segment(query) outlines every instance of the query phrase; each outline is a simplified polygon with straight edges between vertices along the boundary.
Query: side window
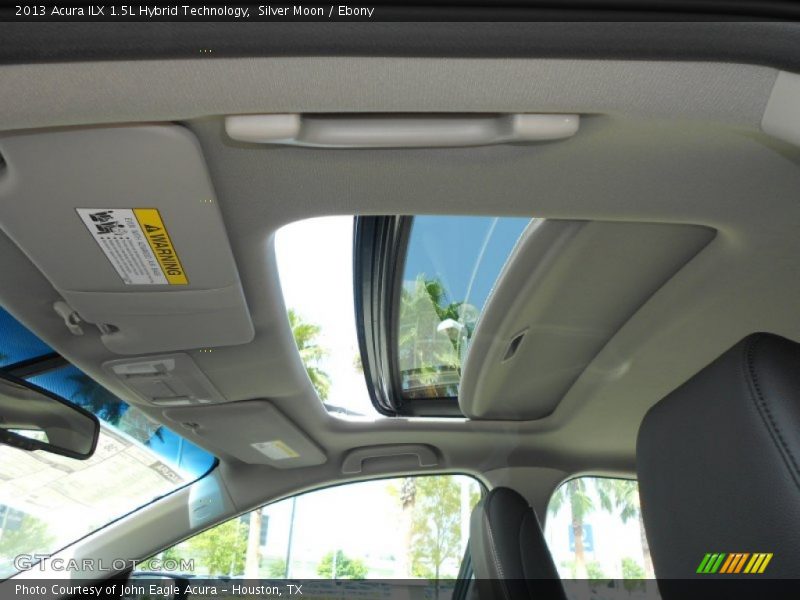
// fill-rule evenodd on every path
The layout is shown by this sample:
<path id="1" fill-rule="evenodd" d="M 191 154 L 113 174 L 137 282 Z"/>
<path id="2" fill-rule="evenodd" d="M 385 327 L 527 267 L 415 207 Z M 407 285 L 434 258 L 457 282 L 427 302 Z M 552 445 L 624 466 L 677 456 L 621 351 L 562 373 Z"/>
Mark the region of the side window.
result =
<path id="1" fill-rule="evenodd" d="M 638 491 L 638 483 L 634 480 L 597 477 L 578 477 L 565 482 L 555 491 L 548 506 L 545 535 L 549 547 L 562 579 L 610 579 L 619 580 L 654 579 L 654 573 L 641 516 Z"/>
<path id="2" fill-rule="evenodd" d="M 248 579 L 456 579 L 468 540 L 470 512 L 481 496 L 481 487 L 473 478 L 459 475 L 438 475 L 376 480 L 341 485 L 296 496 L 267 506 L 219 525 L 164 551 L 152 561 L 154 565 L 173 559 L 188 568 L 195 577 L 244 577 Z M 146 562 L 140 565 L 142 571 L 150 571 Z"/>

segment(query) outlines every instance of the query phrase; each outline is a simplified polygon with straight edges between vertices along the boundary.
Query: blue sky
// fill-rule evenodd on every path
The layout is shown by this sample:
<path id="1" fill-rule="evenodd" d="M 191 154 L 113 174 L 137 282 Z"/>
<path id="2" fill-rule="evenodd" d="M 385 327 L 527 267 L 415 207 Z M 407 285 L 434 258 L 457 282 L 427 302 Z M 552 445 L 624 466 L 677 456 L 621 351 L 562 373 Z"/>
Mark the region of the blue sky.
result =
<path id="1" fill-rule="evenodd" d="M 413 281 L 421 272 L 428 278 L 438 278 L 443 282 L 449 295 L 449 301 L 465 301 L 480 309 L 484 305 L 502 267 L 530 219 L 463 216 L 422 216 L 414 218 L 405 267 L 404 282 Z"/>

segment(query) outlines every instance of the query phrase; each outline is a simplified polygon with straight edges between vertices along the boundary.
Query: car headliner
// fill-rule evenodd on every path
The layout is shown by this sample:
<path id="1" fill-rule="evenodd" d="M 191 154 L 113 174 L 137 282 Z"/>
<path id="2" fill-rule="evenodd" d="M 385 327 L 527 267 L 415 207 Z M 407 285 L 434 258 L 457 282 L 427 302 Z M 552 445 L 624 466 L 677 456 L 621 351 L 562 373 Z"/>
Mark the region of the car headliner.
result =
<path id="1" fill-rule="evenodd" d="M 187 431 L 187 436 L 221 457 L 220 473 L 238 512 L 297 491 L 348 479 L 341 471 L 342 456 L 352 448 L 377 444 L 422 443 L 434 446 L 442 458 L 436 470 L 472 472 L 491 484 L 507 483 L 523 491 L 540 511 L 556 483 L 578 472 L 634 473 L 637 428 L 648 408 L 745 335 L 764 330 L 800 341 L 797 224 L 800 220 L 800 149 L 763 134 L 759 127 L 778 72 L 772 67 L 730 63 L 520 58 L 283 57 L 23 64 L 0 66 L 0 130 L 141 122 L 181 122 L 197 136 L 208 164 L 256 330 L 253 342 L 190 355 L 229 401 L 268 398 L 323 448 L 329 459 L 324 465 L 286 471 L 238 462 L 227 450 Z M 306 376 L 289 329 L 274 257 L 271 236 L 284 224 L 318 215 L 433 214 L 517 215 L 549 218 L 698 224 L 717 230 L 715 239 L 649 299 L 600 352 L 549 417 L 533 421 L 467 421 L 459 419 L 349 419 L 327 414 Z M 280 112 L 576 112 L 585 115 L 578 135 L 566 142 L 530 146 L 362 151 L 248 146 L 226 138 L 221 114 Z M 137 403 L 126 390 L 102 371 L 100 364 L 116 357 L 94 336 L 72 337 L 51 309 L 56 292 L 14 243 L 0 234 L 0 270 L 7 282 L 0 290 L 0 302 L 47 343 L 121 397 Z M 397 468 L 377 465 L 361 477 L 396 473 Z M 176 526 L 163 532 L 164 544 L 187 534 Z M 154 418 L 165 420 L 159 409 L 145 407 Z M 8 193 L 0 176 L 0 198 Z M 232 427 L 230 444 L 238 443 Z"/>

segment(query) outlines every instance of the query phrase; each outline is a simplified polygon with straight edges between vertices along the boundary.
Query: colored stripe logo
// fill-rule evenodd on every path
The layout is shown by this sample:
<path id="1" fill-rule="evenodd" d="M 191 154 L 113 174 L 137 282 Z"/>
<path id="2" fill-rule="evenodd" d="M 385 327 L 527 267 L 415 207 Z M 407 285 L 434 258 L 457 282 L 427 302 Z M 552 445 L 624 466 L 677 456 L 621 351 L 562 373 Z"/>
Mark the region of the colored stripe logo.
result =
<path id="1" fill-rule="evenodd" d="M 702 574 L 759 574 L 764 573 L 773 556 L 773 553 L 706 553 L 698 567 L 695 573 Z"/>

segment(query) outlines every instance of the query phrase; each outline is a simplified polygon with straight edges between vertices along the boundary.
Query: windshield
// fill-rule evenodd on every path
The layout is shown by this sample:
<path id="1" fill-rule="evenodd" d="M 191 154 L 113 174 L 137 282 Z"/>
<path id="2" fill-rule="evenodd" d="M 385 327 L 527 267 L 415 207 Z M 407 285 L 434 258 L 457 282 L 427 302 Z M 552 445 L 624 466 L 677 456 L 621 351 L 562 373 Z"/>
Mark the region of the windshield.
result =
<path id="1" fill-rule="evenodd" d="M 403 397 L 407 399 L 457 397 L 462 364 L 481 311 L 507 259 L 531 219 L 463 216 L 417 216 L 412 221 L 399 300 L 399 318 L 397 340 L 397 358 Z"/>
<path id="2" fill-rule="evenodd" d="M 21 360 L 27 363 L 28 380 L 95 413 L 102 423 L 96 453 L 89 460 L 78 460 L 40 451 L 28 452 L 7 446 L 0 446 L 0 579 L 18 572 L 13 559 L 21 555 L 49 554 L 106 525 L 112 521 L 200 477 L 210 469 L 215 460 L 213 456 L 153 420 L 135 407 L 125 403 L 72 365 L 52 367 L 48 361 L 47 371 L 38 374 L 30 365 L 38 357 L 52 355 L 52 350 L 6 312 L 0 308 L 0 367 L 12 373 Z"/>

